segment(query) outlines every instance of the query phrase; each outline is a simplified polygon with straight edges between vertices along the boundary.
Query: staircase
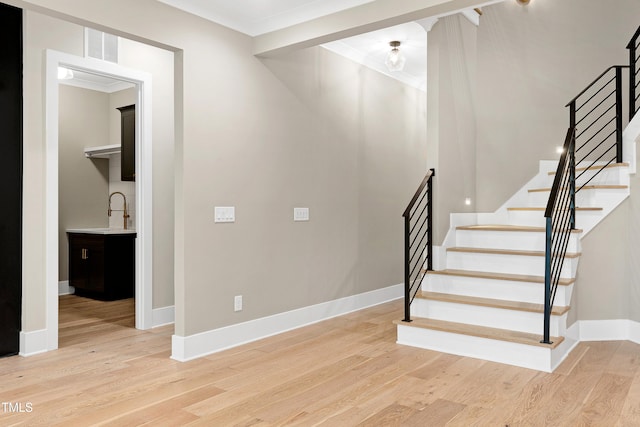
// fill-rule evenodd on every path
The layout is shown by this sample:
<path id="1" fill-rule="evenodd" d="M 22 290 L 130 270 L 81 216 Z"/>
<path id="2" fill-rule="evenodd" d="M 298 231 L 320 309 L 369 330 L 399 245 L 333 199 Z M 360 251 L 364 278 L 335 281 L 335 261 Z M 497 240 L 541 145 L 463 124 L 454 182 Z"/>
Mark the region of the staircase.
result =
<path id="1" fill-rule="evenodd" d="M 453 214 L 454 222 L 442 247 L 435 251 L 434 270 L 426 271 L 421 288 L 411 306 L 411 322 L 397 321 L 397 343 L 551 372 L 568 354 L 578 342 L 567 336 L 567 320 L 581 249 L 579 240 L 629 195 L 629 164 L 609 164 L 597 176 L 585 167 L 577 167 L 576 171 L 585 171 L 581 178 L 585 182 L 591 180 L 576 196 L 576 228 L 571 235 L 551 315 L 550 330 L 552 344 L 542 344 L 544 301 L 545 226 L 544 209 L 553 182 L 555 166 L 553 162 L 541 162 L 539 174 L 494 214 Z"/>
<path id="2" fill-rule="evenodd" d="M 541 161 L 537 175 L 495 212 L 487 214 L 452 214 L 450 229 L 442 247 L 433 247 L 431 215 L 434 169 L 429 172 L 403 214 L 405 222 L 405 318 L 397 323 L 397 343 L 449 353 L 478 358 L 550 372 L 557 367 L 578 342 L 567 333 L 567 320 L 581 252 L 580 240 L 629 196 L 630 173 L 637 171 L 635 141 L 640 138 L 640 124 L 638 87 L 640 26 L 626 47 L 629 51 L 629 65 L 615 65 L 608 68 L 565 106 L 569 108 L 569 127 L 560 159 L 556 162 Z M 626 93 L 623 82 L 625 72 L 629 75 Z"/>

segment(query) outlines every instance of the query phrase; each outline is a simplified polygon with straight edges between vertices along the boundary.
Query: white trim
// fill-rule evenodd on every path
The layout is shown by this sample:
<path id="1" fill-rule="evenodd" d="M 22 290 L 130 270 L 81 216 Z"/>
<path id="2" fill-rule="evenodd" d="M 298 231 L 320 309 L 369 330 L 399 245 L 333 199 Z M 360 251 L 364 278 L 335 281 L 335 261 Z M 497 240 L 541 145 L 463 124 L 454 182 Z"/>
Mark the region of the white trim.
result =
<path id="1" fill-rule="evenodd" d="M 58 160 L 58 89 L 57 68 L 61 65 L 71 69 L 97 74 L 129 82 L 137 85 L 136 143 L 136 170 L 141 171 L 136 182 L 136 226 L 137 230 L 136 249 L 136 329 L 148 329 L 152 327 L 152 174 L 151 88 L 152 80 L 150 73 L 125 68 L 116 64 L 91 58 L 84 58 L 51 50 L 46 50 L 45 77 L 45 135 L 46 143 L 45 232 L 46 322 L 47 350 L 58 349 Z M 31 353 L 22 348 L 20 353 Z"/>
<path id="2" fill-rule="evenodd" d="M 578 326 L 580 341 L 601 341 L 624 340 L 632 341 L 636 343 L 640 343 L 640 323 L 631 320 L 619 319 L 614 320 L 585 320 L 577 322 Z"/>
<path id="3" fill-rule="evenodd" d="M 85 80 L 81 80 L 76 77 L 70 80 L 61 80 L 59 83 L 64 85 L 86 89 L 97 91 L 110 94 L 127 89 L 134 87 L 132 84 L 124 82 L 118 82 L 113 84 L 107 85 L 103 85 L 98 83 Z"/>
<path id="4" fill-rule="evenodd" d="M 19 355 L 25 357 L 36 355 L 48 351 L 48 334 L 46 329 L 29 332 L 20 332 L 20 350 Z"/>
<path id="5" fill-rule="evenodd" d="M 166 307 L 158 308 L 152 310 L 153 316 L 153 328 L 166 325 L 175 323 L 175 306 L 168 306 Z"/>
<path id="6" fill-rule="evenodd" d="M 629 335 L 628 340 L 638 344 L 640 344 L 640 322 L 632 321 L 628 321 L 630 322 L 629 329 Z"/>
<path id="7" fill-rule="evenodd" d="M 460 12 L 469 22 L 477 27 L 480 25 L 480 15 L 473 9 L 465 9 Z"/>
<path id="8" fill-rule="evenodd" d="M 69 285 L 69 281 L 67 280 L 65 281 L 60 281 L 58 285 L 58 295 L 70 295 L 75 293 L 75 289 L 74 287 Z"/>
<path id="9" fill-rule="evenodd" d="M 377 290 L 335 300 L 233 325 L 184 337 L 172 335 L 172 359 L 184 362 L 254 341 L 352 312 L 401 298 L 404 292 L 404 285 L 400 284 Z"/>
<path id="10" fill-rule="evenodd" d="M 636 114 L 632 120 L 623 131 L 623 161 L 629 163 L 629 173 L 635 174 L 637 169 L 636 160 L 636 142 L 640 136 L 640 115 Z"/>
<path id="11" fill-rule="evenodd" d="M 506 341 L 455 333 L 413 327 L 408 324 L 398 324 L 397 329 L 397 344 L 411 346 L 439 352 L 486 360 L 547 372 L 552 372 L 552 349 L 539 346 L 534 346 Z"/>

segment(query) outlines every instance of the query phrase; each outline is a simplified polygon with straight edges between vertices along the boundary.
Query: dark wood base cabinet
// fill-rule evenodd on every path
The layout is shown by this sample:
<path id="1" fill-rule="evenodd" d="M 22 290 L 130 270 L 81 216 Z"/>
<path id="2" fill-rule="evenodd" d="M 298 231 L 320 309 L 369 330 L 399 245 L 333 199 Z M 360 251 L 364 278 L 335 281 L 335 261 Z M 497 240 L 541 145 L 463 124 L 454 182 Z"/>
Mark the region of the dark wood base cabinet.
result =
<path id="1" fill-rule="evenodd" d="M 135 287 L 135 240 L 136 234 L 96 234 L 68 233 L 69 241 L 69 284 L 74 287 L 76 295 L 103 300 L 114 300 L 134 297 Z"/>

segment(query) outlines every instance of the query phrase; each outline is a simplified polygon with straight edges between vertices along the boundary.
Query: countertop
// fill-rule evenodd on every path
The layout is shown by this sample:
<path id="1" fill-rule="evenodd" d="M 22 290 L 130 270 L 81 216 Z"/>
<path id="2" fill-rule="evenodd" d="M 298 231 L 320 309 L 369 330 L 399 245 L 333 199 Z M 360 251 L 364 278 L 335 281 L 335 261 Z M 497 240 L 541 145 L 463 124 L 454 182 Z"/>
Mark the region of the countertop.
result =
<path id="1" fill-rule="evenodd" d="M 95 234 L 105 235 L 122 234 L 135 234 L 136 230 L 129 229 L 125 230 L 126 229 L 106 228 L 81 228 L 79 229 L 67 229 L 66 232 L 69 233 Z"/>

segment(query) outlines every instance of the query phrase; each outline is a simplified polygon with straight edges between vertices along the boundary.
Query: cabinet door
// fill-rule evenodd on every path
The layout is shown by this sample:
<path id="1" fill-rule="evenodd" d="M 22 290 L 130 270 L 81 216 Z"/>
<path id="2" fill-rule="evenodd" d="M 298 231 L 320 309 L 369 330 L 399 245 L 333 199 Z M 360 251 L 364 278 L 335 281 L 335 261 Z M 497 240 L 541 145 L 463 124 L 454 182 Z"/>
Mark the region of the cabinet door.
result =
<path id="1" fill-rule="evenodd" d="M 105 256 L 104 243 L 104 237 L 100 235 L 76 234 L 69 234 L 69 279 L 70 285 L 78 289 L 95 292 L 104 292 L 104 260 Z"/>
<path id="2" fill-rule="evenodd" d="M 86 249 L 77 235 L 69 234 L 69 284 L 78 289 L 86 289 L 88 285 L 87 283 L 88 279 L 88 263 L 85 262 L 85 251 Z"/>
<path id="3" fill-rule="evenodd" d="M 135 181 L 135 105 L 132 105 L 118 108 L 121 113 L 121 181 Z"/>
<path id="4" fill-rule="evenodd" d="M 22 110 L 22 9 L 0 4 L 0 94 L 0 127 L 2 134 L 0 141 L 0 195 L 3 207 L 0 211 L 0 357 L 17 354 L 19 350 L 19 335 L 21 328 L 22 286 Z"/>
<path id="5" fill-rule="evenodd" d="M 87 283 L 87 290 L 98 292 L 105 292 L 105 254 L 104 241 L 102 240 L 93 245 L 88 245 L 86 261 L 88 265 L 87 268 L 88 272 Z"/>

